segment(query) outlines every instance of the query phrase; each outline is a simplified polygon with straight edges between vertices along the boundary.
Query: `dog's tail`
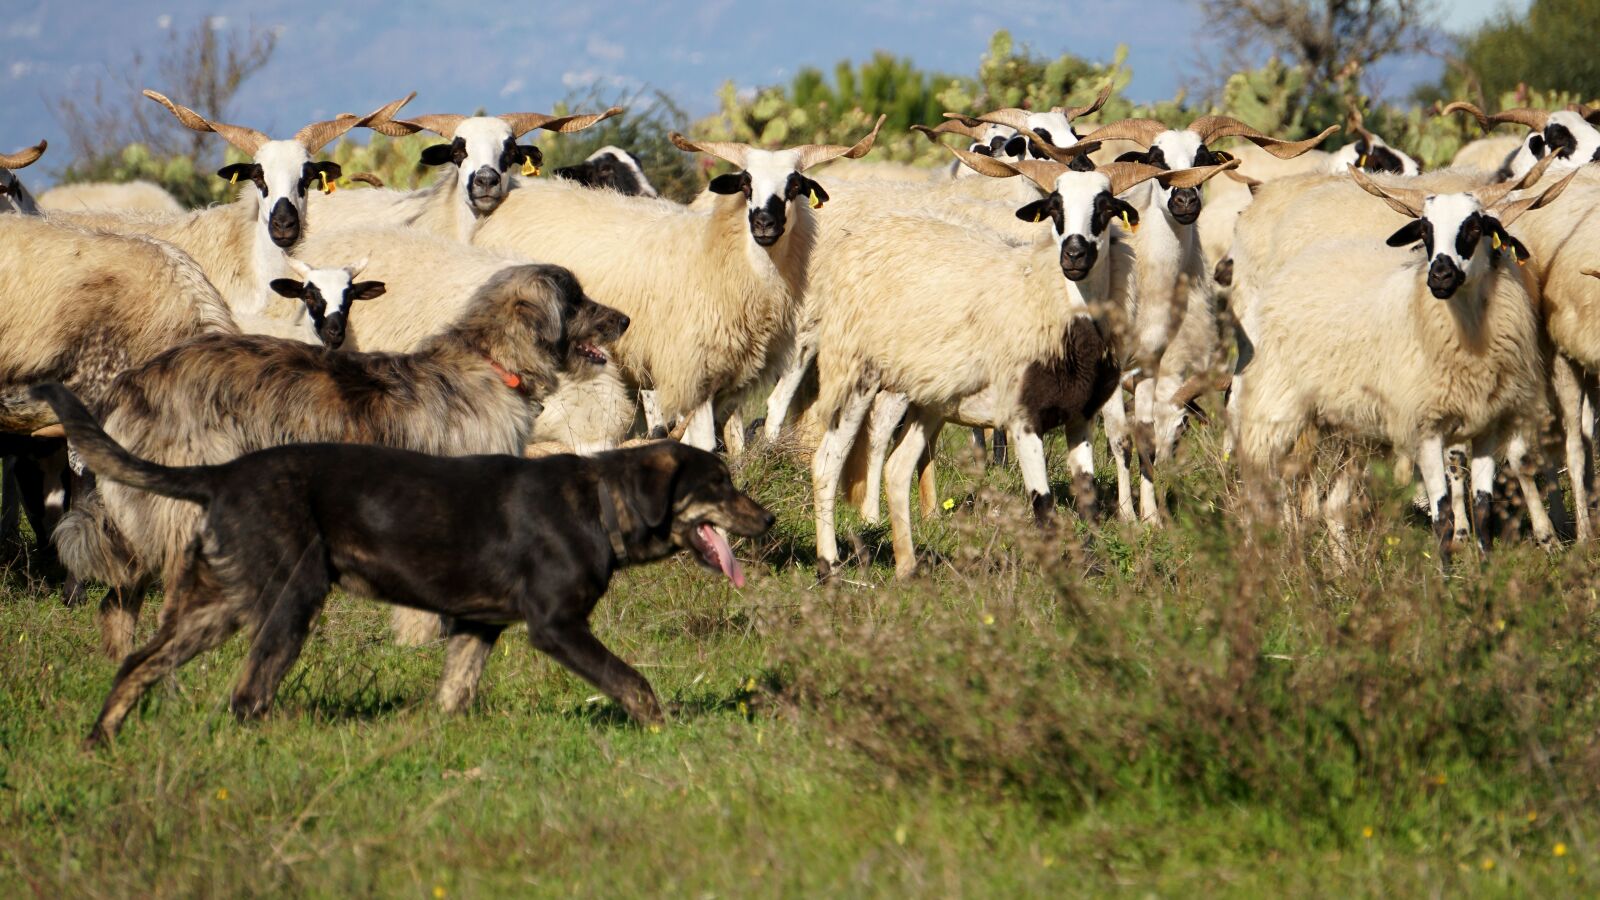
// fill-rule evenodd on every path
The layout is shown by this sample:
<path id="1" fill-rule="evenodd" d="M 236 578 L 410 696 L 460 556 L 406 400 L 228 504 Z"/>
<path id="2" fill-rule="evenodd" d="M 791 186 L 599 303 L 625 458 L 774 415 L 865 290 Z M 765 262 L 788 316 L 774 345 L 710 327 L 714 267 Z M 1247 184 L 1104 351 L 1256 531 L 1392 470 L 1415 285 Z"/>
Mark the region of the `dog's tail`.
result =
<path id="1" fill-rule="evenodd" d="M 111 438 L 77 397 L 61 383 L 50 383 L 33 387 L 30 393 L 34 399 L 48 403 L 65 429 L 70 446 L 96 474 L 133 487 L 176 499 L 203 504 L 209 501 L 212 495 L 208 467 L 168 467 L 135 456 Z"/>

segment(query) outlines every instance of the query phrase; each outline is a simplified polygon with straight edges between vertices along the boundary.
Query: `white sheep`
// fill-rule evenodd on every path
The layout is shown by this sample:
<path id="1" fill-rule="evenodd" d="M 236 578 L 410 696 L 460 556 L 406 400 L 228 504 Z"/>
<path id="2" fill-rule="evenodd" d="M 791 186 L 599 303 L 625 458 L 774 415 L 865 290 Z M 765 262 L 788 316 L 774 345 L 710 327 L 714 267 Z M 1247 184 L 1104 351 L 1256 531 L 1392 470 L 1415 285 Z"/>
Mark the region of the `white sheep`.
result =
<path id="1" fill-rule="evenodd" d="M 81 182 L 55 186 L 41 194 L 38 200 L 38 207 L 46 212 L 75 211 L 133 212 L 160 215 L 175 215 L 183 212 L 183 208 L 173 196 L 160 186 L 148 181 L 137 180 L 129 182 Z"/>
<path id="2" fill-rule="evenodd" d="M 827 191 L 803 173 L 835 158 L 859 158 L 869 152 L 883 117 L 855 146 L 805 145 L 773 152 L 740 143 L 691 142 L 676 134 L 672 139 L 680 149 L 707 153 L 732 163 L 739 171 L 714 178 L 708 190 L 720 196 L 708 214 L 664 200 L 624 196 L 557 181 L 523 184 L 479 229 L 474 243 L 551 261 L 571 268 L 594 294 L 627 313 L 635 323 L 618 346 L 619 362 L 643 387 L 654 388 L 663 415 L 669 419 L 691 417 L 683 440 L 708 450 L 715 444 L 713 400 L 748 386 L 787 351 L 816 233 L 812 207 L 828 200 Z"/>
<path id="3" fill-rule="evenodd" d="M 1176 442 L 1188 413 L 1186 403 L 1177 402 L 1191 379 L 1208 371 L 1217 353 L 1213 278 L 1194 225 L 1203 208 L 1198 188 L 1172 188 L 1152 181 L 1130 200 L 1141 211 L 1143 226 L 1129 238 L 1136 252 L 1139 305 L 1128 342 L 1138 372 L 1134 375 L 1133 442 L 1113 440 L 1112 449 L 1119 475 L 1119 516 L 1130 520 L 1135 513 L 1131 500 L 1123 504 L 1121 484 L 1130 470 L 1133 451 L 1139 452 L 1139 514 L 1147 523 L 1159 520 L 1160 512 L 1152 475 L 1158 456 L 1165 457 Z M 1308 151 L 1339 129 L 1336 125 L 1307 140 L 1291 142 L 1269 137 L 1237 120 L 1221 116 L 1205 116 L 1178 130 L 1152 119 L 1130 119 L 1104 126 L 1082 137 L 1083 142 L 1127 140 L 1146 148 L 1117 158 L 1171 169 L 1215 165 L 1233 158 L 1207 145 L 1227 137 L 1244 139 L 1280 158 L 1292 158 Z M 1181 335 L 1183 342 L 1168 362 L 1169 348 Z M 1112 406 L 1123 402 L 1120 394 L 1109 399 Z M 1188 316 L 1202 317 L 1182 328 Z"/>
<path id="4" fill-rule="evenodd" d="M 1280 464 L 1305 429 L 1382 442 L 1413 455 L 1422 471 L 1441 553 L 1448 556 L 1457 535 L 1447 497 L 1444 446 L 1461 441 L 1473 445 L 1473 481 L 1483 492 L 1493 480 L 1494 455 L 1507 437 L 1523 428 L 1544 400 L 1545 375 L 1533 284 L 1511 259 L 1527 253 L 1506 229 L 1526 211 L 1553 201 L 1567 185 L 1564 180 L 1537 196 L 1506 202 L 1516 183 L 1497 184 L 1464 193 L 1429 194 L 1417 189 L 1386 187 L 1355 170 L 1357 184 L 1412 220 L 1388 239 L 1390 248 L 1424 244 L 1426 260 L 1387 251 L 1372 238 L 1318 242 L 1282 265 L 1253 303 L 1248 331 L 1254 354 L 1243 370 L 1250 376 L 1240 390 L 1238 451 L 1242 468 L 1251 479 L 1281 479 Z M 1341 520 L 1355 469 L 1345 467 L 1329 496 L 1328 516 Z M 1476 505 L 1486 512 L 1488 495 L 1480 492 Z M 1342 528 L 1334 529 L 1336 545 L 1342 543 Z"/>
<path id="5" fill-rule="evenodd" d="M 259 315 L 270 301 L 269 281 L 288 274 L 284 256 L 300 242 L 306 222 L 306 194 L 313 186 L 326 186 L 342 172 L 338 163 L 313 161 L 311 156 L 353 127 L 386 122 L 414 93 L 360 118 L 351 116 L 307 125 L 288 140 L 274 140 L 254 129 L 209 120 L 149 89 L 144 95 L 166 107 L 185 126 L 196 131 L 217 133 L 231 145 L 251 156 L 251 162 L 226 165 L 217 174 L 231 181 L 246 181 L 235 202 L 174 217 L 161 217 L 101 212 L 52 213 L 52 218 L 122 233 L 145 234 L 171 243 L 188 253 L 201 267 L 235 312 Z"/>
<path id="6" fill-rule="evenodd" d="M 1455 112 L 1465 112 L 1476 119 L 1486 134 L 1500 124 L 1515 124 L 1528 128 L 1530 132 L 1512 155 L 1504 160 L 1499 171 L 1501 180 L 1524 175 L 1545 156 L 1552 156 L 1557 161 L 1550 167 L 1550 174 L 1557 175 L 1600 159 L 1600 132 L 1593 123 L 1600 120 L 1600 107 L 1572 106 L 1565 110 L 1550 111 L 1525 108 L 1516 108 L 1489 115 L 1470 103 L 1457 101 L 1439 109 L 1440 116 Z"/>
<path id="7" fill-rule="evenodd" d="M 626 195 L 656 197 L 660 195 L 644 172 L 642 163 L 636 155 L 620 147 L 607 145 L 591 153 L 582 163 L 556 169 L 552 172 L 553 176 L 579 182 L 587 187 L 610 189 Z"/>
<path id="8" fill-rule="evenodd" d="M 905 394 L 911 410 L 908 426 L 885 471 L 898 575 L 910 574 L 916 563 L 909 535 L 908 488 L 911 474 L 944 420 L 1005 427 L 1010 431 L 1034 508 L 1042 516 L 1052 507 L 1042 445 L 1042 433 L 1061 424 L 1068 428 L 1075 479 L 1092 494 L 1092 455 L 1087 452 L 1093 416 L 1119 383 L 1118 353 L 1097 319 L 1109 318 L 1130 301 L 1113 295 L 1112 221 L 1137 221 L 1138 211 L 1116 195 L 1152 178 L 1183 186 L 1200 184 L 1217 169 L 1190 172 L 1124 165 L 1084 173 L 1057 162 L 1026 161 L 1012 164 L 950 148 L 984 174 L 1025 174 L 1051 193 L 1015 213 L 1034 222 L 1050 221 L 1051 231 L 1031 246 L 1017 247 L 978 228 L 933 217 L 885 212 L 863 222 L 854 240 L 842 241 L 811 282 L 821 311 L 817 413 L 827 429 L 812 460 L 819 572 L 826 578 L 838 563 L 832 506 L 844 460 L 878 391 Z M 1005 297 L 1005 314 L 995 315 L 993 297 Z"/>
<path id="9" fill-rule="evenodd" d="M 374 122 L 369 128 L 390 136 L 404 136 L 427 130 L 447 140 L 423 149 L 419 165 L 444 167 L 444 173 L 433 185 L 412 191 L 384 190 L 339 193 L 312 202 L 321 221 L 334 228 L 380 225 L 408 225 L 468 244 L 484 218 L 493 214 L 513 187 L 515 173 L 537 174 L 544 157 L 538 146 L 517 143 L 528 132 L 539 128 L 565 134 L 580 131 L 623 111 L 613 106 L 602 113 L 562 116 L 525 112 L 486 116 L 435 114 Z"/>

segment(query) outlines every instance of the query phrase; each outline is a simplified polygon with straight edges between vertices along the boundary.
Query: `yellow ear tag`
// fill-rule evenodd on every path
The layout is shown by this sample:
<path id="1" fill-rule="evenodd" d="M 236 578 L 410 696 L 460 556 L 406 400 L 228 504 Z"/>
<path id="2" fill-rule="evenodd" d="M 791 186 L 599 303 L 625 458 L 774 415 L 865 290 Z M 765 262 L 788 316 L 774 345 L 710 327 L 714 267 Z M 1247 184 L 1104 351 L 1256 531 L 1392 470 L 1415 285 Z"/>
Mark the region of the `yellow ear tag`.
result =
<path id="1" fill-rule="evenodd" d="M 1035 213 L 1031 222 L 1035 223 L 1041 222 L 1043 218 L 1042 214 L 1035 212 Z"/>
<path id="2" fill-rule="evenodd" d="M 523 176 L 539 176 L 539 169 L 534 165 L 529 157 L 524 157 L 522 171 Z"/>
<path id="3" fill-rule="evenodd" d="M 825 205 L 814 189 L 810 194 L 811 207 L 814 209 L 820 209 Z"/>
<path id="4" fill-rule="evenodd" d="M 1368 156 L 1363 155 L 1358 158 L 1358 168 L 1364 168 L 1368 160 Z"/>
<path id="5" fill-rule="evenodd" d="M 1139 225 L 1133 222 L 1132 222 L 1128 212 L 1125 211 L 1120 215 L 1125 225 L 1131 233 L 1137 233 Z"/>
<path id="6" fill-rule="evenodd" d="M 1502 249 L 1502 243 L 1497 233 L 1491 233 L 1491 239 L 1493 248 L 1498 251 L 1498 250 Z"/>
<path id="7" fill-rule="evenodd" d="M 237 185 L 237 172 L 230 175 L 230 185 Z"/>
<path id="8" fill-rule="evenodd" d="M 331 194 L 334 190 L 333 185 L 329 182 L 326 171 L 320 172 L 322 183 L 322 189 L 325 194 Z"/>

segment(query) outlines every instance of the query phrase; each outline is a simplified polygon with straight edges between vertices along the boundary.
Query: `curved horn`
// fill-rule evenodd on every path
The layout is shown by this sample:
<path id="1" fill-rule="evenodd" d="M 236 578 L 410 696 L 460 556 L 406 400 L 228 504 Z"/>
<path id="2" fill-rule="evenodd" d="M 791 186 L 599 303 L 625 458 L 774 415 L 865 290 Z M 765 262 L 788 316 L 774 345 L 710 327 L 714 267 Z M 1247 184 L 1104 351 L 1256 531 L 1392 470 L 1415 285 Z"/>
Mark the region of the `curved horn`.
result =
<path id="1" fill-rule="evenodd" d="M 369 127 L 375 123 L 381 125 L 391 122 L 394 114 L 417 95 L 415 90 L 406 96 L 383 106 L 363 117 L 357 118 L 341 115 L 332 120 L 309 124 L 295 133 L 293 139 L 304 147 L 309 154 L 316 154 L 331 142 L 357 126 Z"/>
<path id="2" fill-rule="evenodd" d="M 1464 101 L 1456 101 L 1436 109 L 1435 115 L 1442 117 L 1453 113 L 1464 112 L 1472 116 L 1484 131 L 1489 131 L 1494 127 L 1486 113 L 1472 103 Z"/>
<path id="3" fill-rule="evenodd" d="M 1423 191 L 1413 189 L 1389 188 L 1380 185 L 1359 168 L 1352 166 L 1348 169 L 1358 185 L 1370 194 L 1383 200 L 1394 210 L 1411 218 L 1421 218 L 1426 197 Z"/>
<path id="4" fill-rule="evenodd" d="M 1536 196 L 1522 198 L 1496 208 L 1496 216 L 1504 226 L 1509 227 L 1526 212 L 1544 207 L 1555 201 L 1565 190 L 1570 183 L 1582 170 L 1573 168 L 1565 177 Z"/>
<path id="5" fill-rule="evenodd" d="M 1100 141 L 1123 140 L 1135 142 L 1147 148 L 1152 145 L 1160 135 L 1171 129 L 1165 124 L 1157 120 L 1142 118 L 1134 118 L 1105 125 L 1095 131 L 1083 136 L 1080 141 Z"/>
<path id="6" fill-rule="evenodd" d="M 1169 170 L 1140 163 L 1113 162 L 1097 167 L 1095 171 L 1106 175 L 1111 179 L 1113 195 L 1120 195 L 1146 181 L 1157 178 L 1166 186 L 1182 188 L 1197 187 L 1221 172 L 1235 168 L 1240 164 L 1238 160 L 1230 160 L 1224 164 L 1175 170 Z"/>
<path id="7" fill-rule="evenodd" d="M 1026 110 L 1018 108 L 1003 108 L 990 111 L 977 116 L 969 116 L 946 112 L 945 117 L 959 121 L 970 127 L 975 127 L 982 124 L 994 124 L 1006 126 L 1016 130 L 1020 130 L 1027 125 L 1027 119 L 1030 113 Z"/>
<path id="8" fill-rule="evenodd" d="M 1538 183 L 1557 157 L 1548 155 L 1537 162 L 1530 170 L 1521 177 L 1485 186 L 1471 192 L 1484 208 L 1488 208 L 1496 205 L 1512 192 L 1527 189 Z"/>
<path id="9" fill-rule="evenodd" d="M 35 162 L 46 151 L 48 144 L 46 140 L 42 140 L 36 145 L 11 154 L 0 153 L 0 168 L 15 170 L 23 168 Z"/>
<path id="10" fill-rule="evenodd" d="M 395 120 L 388 125 L 397 126 L 402 130 L 397 133 L 381 127 L 375 127 L 372 129 L 391 136 L 402 136 L 424 130 L 429 131 L 447 139 L 453 139 L 456 126 L 469 117 L 459 114 L 427 114 L 404 120 Z"/>
<path id="11" fill-rule="evenodd" d="M 1263 184 L 1262 180 L 1255 179 L 1231 169 L 1224 172 L 1231 180 L 1244 185 L 1253 192 Z"/>
<path id="12" fill-rule="evenodd" d="M 144 96 L 163 105 L 185 126 L 195 131 L 216 133 L 233 146 L 253 156 L 260 147 L 271 140 L 268 136 L 259 131 L 246 127 L 211 121 L 188 108 L 175 103 L 164 95 L 152 90 L 147 89 L 142 92 Z"/>
<path id="13" fill-rule="evenodd" d="M 1225 116 L 1208 116 L 1195 120 L 1187 129 L 1200 136 L 1203 143 L 1209 145 L 1212 141 L 1226 137 L 1237 137 L 1250 141 L 1277 158 L 1290 159 L 1297 157 L 1313 149 L 1328 137 L 1340 130 L 1339 126 L 1330 126 L 1319 134 L 1309 139 L 1293 142 L 1271 137 L 1234 118 Z"/>
<path id="14" fill-rule="evenodd" d="M 1063 114 L 1070 121 L 1082 116 L 1094 113 L 1100 110 L 1110 97 L 1114 89 L 1116 73 L 1114 71 L 1094 101 L 1085 106 L 1066 107 L 1062 106 L 1053 107 L 1052 111 Z"/>
<path id="15" fill-rule="evenodd" d="M 1002 165 L 1015 169 L 1017 173 L 1026 177 L 1037 185 L 1047 194 L 1056 190 L 1056 182 L 1061 175 L 1072 171 L 1069 166 L 1049 160 L 1022 160 L 1013 162 L 994 160 Z"/>
<path id="16" fill-rule="evenodd" d="M 1348 103 L 1348 122 L 1347 127 L 1349 131 L 1356 134 L 1366 142 L 1370 147 L 1380 142 L 1373 133 L 1364 127 L 1364 116 L 1356 102 L 1352 98 Z"/>
<path id="17" fill-rule="evenodd" d="M 1101 141 L 1085 139 L 1066 147 L 1057 146 L 1045 140 L 1030 129 L 1024 127 L 1017 130 L 1018 134 L 1029 140 L 1031 144 L 1056 161 L 1070 165 L 1075 158 L 1094 152 L 1101 147 Z"/>
<path id="18" fill-rule="evenodd" d="M 1583 269 L 1582 274 L 1592 277 L 1600 278 L 1600 270 L 1592 269 Z"/>
<path id="19" fill-rule="evenodd" d="M 384 188 L 385 184 L 380 177 L 373 173 L 367 172 L 359 172 L 346 176 L 351 182 L 361 182 L 366 183 L 375 188 Z"/>
<path id="20" fill-rule="evenodd" d="M 976 119 L 971 120 L 974 124 L 970 124 L 966 121 L 954 118 L 933 127 L 918 124 L 910 126 L 910 130 L 923 134 L 932 142 L 942 144 L 940 136 L 946 134 L 954 134 L 962 136 L 974 141 L 982 140 L 982 135 L 985 130 Z"/>
<path id="21" fill-rule="evenodd" d="M 676 147 L 687 152 L 701 152 L 725 160 L 741 170 L 745 168 L 749 145 L 735 142 L 692 142 L 679 133 L 671 132 L 668 137 Z"/>
<path id="22" fill-rule="evenodd" d="M 798 147 L 799 159 L 796 170 L 803 171 L 841 157 L 853 159 L 858 159 L 870 152 L 877 135 L 887 117 L 881 114 L 870 132 L 855 144 L 848 147 L 840 145 L 802 145 Z"/>
<path id="23" fill-rule="evenodd" d="M 509 113 L 498 116 L 511 125 L 514 136 L 519 138 L 529 131 L 539 128 L 560 133 L 571 133 L 591 127 L 599 122 L 622 113 L 623 108 L 614 106 L 598 114 L 583 114 L 560 116 L 554 116 L 537 113 Z"/>
<path id="24" fill-rule="evenodd" d="M 952 146 L 941 144 L 970 169 L 982 175 L 999 178 L 1006 178 L 1024 174 L 1016 165 L 988 156 Z M 1046 190 L 1053 190 L 1053 182 Z"/>

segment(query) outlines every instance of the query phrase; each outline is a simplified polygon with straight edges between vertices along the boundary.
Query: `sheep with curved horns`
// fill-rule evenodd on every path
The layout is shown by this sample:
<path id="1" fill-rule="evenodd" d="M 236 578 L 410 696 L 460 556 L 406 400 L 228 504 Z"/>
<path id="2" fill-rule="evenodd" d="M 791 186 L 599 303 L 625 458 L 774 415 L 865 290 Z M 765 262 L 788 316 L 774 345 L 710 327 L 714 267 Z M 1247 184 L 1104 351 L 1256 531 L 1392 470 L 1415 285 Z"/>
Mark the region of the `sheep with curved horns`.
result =
<path id="1" fill-rule="evenodd" d="M 1353 104 L 1349 108 L 1348 130 L 1357 136 L 1357 140 L 1330 154 L 1329 173 L 1343 174 L 1353 168 L 1372 173 L 1382 173 L 1406 176 L 1417 175 L 1420 171 L 1420 166 L 1415 159 L 1388 144 L 1381 137 L 1365 128 L 1363 115 L 1358 107 Z"/>
<path id="2" fill-rule="evenodd" d="M 1197 186 L 1221 168 L 1173 171 L 1118 163 L 1085 173 L 1061 163 L 1030 160 L 1008 163 L 950 148 L 968 164 L 995 177 L 1023 174 L 1050 194 L 1015 211 L 1022 219 L 1050 223 L 1050 234 L 1020 248 L 977 229 L 937 218 L 888 212 L 863 221 L 853 240 L 842 241 L 818 270 L 811 286 L 821 301 L 818 414 L 827 429 L 812 461 L 819 573 L 826 578 L 839 562 L 832 508 L 842 466 L 877 392 L 903 393 L 911 405 L 909 424 L 885 471 L 899 576 L 914 572 L 915 558 L 909 535 L 908 487 L 913 471 L 946 417 L 970 424 L 1005 425 L 1010 432 L 1036 514 L 1046 516 L 1052 507 L 1041 434 L 1058 425 L 1068 426 L 1080 510 L 1092 508 L 1092 455 L 1087 452 L 1092 417 L 1119 384 L 1114 327 L 1103 330 L 1096 322 L 1131 302 L 1113 295 L 1112 220 L 1135 221 L 1138 211 L 1118 196 L 1151 179 L 1179 186 Z M 1007 314 L 997 317 L 988 298 L 997 293 L 1008 298 Z M 1087 153 L 1094 145 L 1082 144 L 1057 153 Z"/>
<path id="3" fill-rule="evenodd" d="M 1215 286 L 1194 225 L 1203 209 L 1199 188 L 1174 188 L 1152 181 L 1131 201 L 1141 210 L 1143 225 L 1130 238 L 1137 256 L 1138 307 L 1130 347 L 1138 372 L 1134 380 L 1134 436 L 1112 444 L 1119 474 L 1119 515 L 1126 520 L 1134 517 L 1131 486 L 1125 503 L 1120 485 L 1123 472 L 1130 469 L 1135 447 L 1139 457 L 1139 513 L 1146 522 L 1159 521 L 1160 513 L 1152 476 L 1156 462 L 1170 455 L 1186 421 L 1188 406 L 1181 396 L 1193 390 L 1192 380 L 1208 372 L 1217 354 L 1214 298 Z M 1118 160 L 1170 168 L 1187 168 L 1214 165 L 1232 159 L 1232 155 L 1210 149 L 1209 144 L 1229 137 L 1244 139 L 1283 160 L 1304 154 L 1339 129 L 1334 125 L 1311 139 L 1293 142 L 1270 137 L 1231 117 L 1206 115 L 1180 130 L 1153 119 L 1131 119 L 1106 125 L 1080 138 L 1084 141 L 1130 140 L 1146 149 L 1123 154 Z M 1109 404 L 1123 402 L 1118 394 Z"/>
<path id="4" fill-rule="evenodd" d="M 559 116 L 529 112 L 507 113 L 495 116 L 468 116 L 457 114 L 433 114 L 375 122 L 368 128 L 396 138 L 428 130 L 448 141 L 424 148 L 419 164 L 445 168 L 445 173 L 433 185 L 413 191 L 384 190 L 332 195 L 316 203 L 321 222 L 337 228 L 379 223 L 416 227 L 469 244 L 478 226 L 498 209 L 513 186 L 513 173 L 538 174 L 544 156 L 537 146 L 517 142 L 530 131 L 541 129 L 561 133 L 578 132 L 623 112 L 620 107 L 612 107 L 601 113 Z"/>
<path id="5" fill-rule="evenodd" d="M 354 127 L 387 122 L 415 93 L 359 118 L 351 116 L 306 125 L 287 140 L 275 140 L 255 129 L 210 120 L 154 91 L 145 90 L 145 96 L 167 108 L 180 123 L 194 131 L 216 133 L 233 146 L 251 156 L 251 161 L 226 165 L 216 174 L 231 181 L 248 181 L 235 202 L 174 217 L 161 218 L 107 213 L 53 213 L 51 217 L 121 233 L 144 234 L 172 243 L 193 257 L 236 313 L 261 314 L 269 300 L 271 279 L 287 275 L 286 254 L 298 245 L 305 230 L 307 193 L 314 184 L 328 185 L 342 173 L 338 163 L 312 160 L 316 153 Z"/>
<path id="6" fill-rule="evenodd" d="M 1440 108 L 1437 114 L 1442 115 L 1463 111 L 1475 119 L 1486 134 L 1501 124 L 1515 124 L 1531 129 L 1529 134 L 1514 154 L 1505 160 L 1502 166 L 1503 177 L 1523 176 L 1545 155 L 1553 156 L 1558 162 L 1551 167 L 1550 174 L 1556 174 L 1600 159 L 1600 132 L 1594 125 L 1600 121 L 1600 107 L 1572 105 L 1566 110 L 1551 111 L 1526 108 L 1516 108 L 1489 115 L 1471 103 L 1457 101 Z"/>
<path id="7" fill-rule="evenodd" d="M 827 191 L 804 173 L 838 158 L 859 159 L 870 151 L 884 118 L 880 116 L 872 131 L 853 146 L 808 144 L 775 151 L 732 142 L 697 142 L 675 133 L 670 138 L 679 149 L 708 154 L 733 164 L 738 170 L 711 180 L 708 190 L 718 196 L 709 214 L 659 199 L 628 197 L 557 181 L 525 184 L 508 196 L 502 209 L 479 229 L 475 244 L 533 256 L 571 267 L 594 294 L 627 313 L 635 323 L 618 346 L 619 362 L 643 388 L 653 388 L 664 419 L 688 418 L 684 441 L 707 450 L 715 445 L 713 401 L 747 386 L 787 351 L 811 260 L 817 225 L 812 210 L 828 200 Z"/>
<path id="8" fill-rule="evenodd" d="M 38 144 L 14 153 L 0 153 L 0 212 L 8 211 L 28 215 L 37 215 L 41 212 L 37 203 L 13 172 L 24 168 L 38 160 L 48 147 L 47 141 L 41 140 Z"/>
<path id="9" fill-rule="evenodd" d="M 636 155 L 620 147 L 607 145 L 591 153 L 582 163 L 556 169 L 552 173 L 555 177 L 568 179 L 592 188 L 610 189 L 622 194 L 632 196 L 658 197 L 659 194 L 644 172 L 642 163 Z"/>
<path id="10" fill-rule="evenodd" d="M 1238 453 L 1247 477 L 1281 479 L 1278 466 L 1305 429 L 1378 440 L 1413 454 L 1422 472 L 1442 558 L 1447 560 L 1457 536 L 1447 493 L 1444 448 L 1447 443 L 1471 443 L 1476 513 L 1486 516 L 1496 451 L 1542 407 L 1546 385 L 1541 333 L 1532 281 L 1512 259 L 1525 260 L 1529 251 L 1507 229 L 1526 212 L 1555 201 L 1575 173 L 1538 194 L 1509 201 L 1520 182 L 1504 182 L 1461 193 L 1431 194 L 1419 189 L 1383 186 L 1358 170 L 1352 173 L 1359 186 L 1411 221 L 1388 238 L 1388 247 L 1424 246 L 1425 259 L 1397 258 L 1372 239 L 1319 242 L 1283 266 L 1252 309 L 1254 354 L 1240 404 Z M 1356 470 L 1346 465 L 1330 493 L 1327 514 L 1334 523 L 1335 546 L 1343 546 L 1342 519 Z"/>

